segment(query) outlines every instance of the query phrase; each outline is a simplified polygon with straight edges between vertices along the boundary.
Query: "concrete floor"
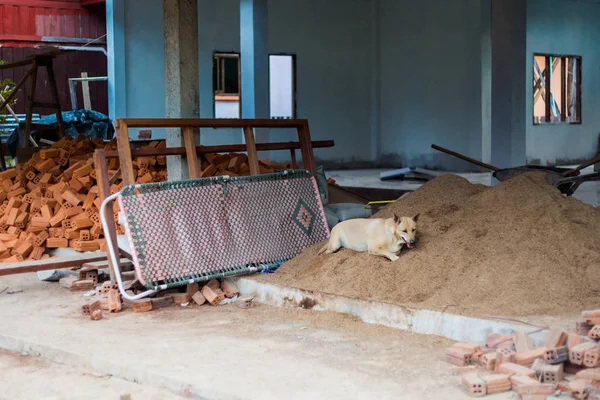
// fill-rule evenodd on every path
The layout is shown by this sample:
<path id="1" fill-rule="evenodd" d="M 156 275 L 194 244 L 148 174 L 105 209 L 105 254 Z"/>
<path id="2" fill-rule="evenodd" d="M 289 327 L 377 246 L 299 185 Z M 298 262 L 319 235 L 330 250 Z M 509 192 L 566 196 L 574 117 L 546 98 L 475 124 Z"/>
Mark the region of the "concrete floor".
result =
<path id="1" fill-rule="evenodd" d="M 390 170 L 380 169 L 367 169 L 365 170 L 338 170 L 326 171 L 326 176 L 335 179 L 338 184 L 342 186 L 350 186 L 372 188 L 384 188 L 408 190 L 415 190 L 426 182 L 409 180 L 401 181 L 381 181 L 379 178 L 379 173 Z M 586 203 L 596 207 L 600 206 L 600 181 L 582 183 L 575 193 L 574 197 Z M 491 185 L 492 180 L 496 181 L 490 173 L 455 173 L 467 179 L 472 183 L 476 184 Z M 582 174 L 593 173 L 593 166 L 582 170 Z"/>
<path id="2" fill-rule="evenodd" d="M 127 394 L 131 400 L 143 399 L 148 400 L 174 400 L 183 398 L 159 389 L 146 387 L 106 375 L 102 375 L 84 372 L 65 365 L 61 365 L 38 359 L 0 350 L 0 400 L 32 399 L 45 400 L 75 399 L 80 400 L 111 399 L 127 399 Z"/>
<path id="3" fill-rule="evenodd" d="M 68 370 L 45 364 L 19 366 L 0 387 L 0 399 L 10 387 L 11 399 L 30 398 L 32 381 L 41 392 L 48 385 L 59 385 L 61 374 L 73 377 L 79 387 L 100 388 L 98 380 L 80 381 L 78 376 L 92 373 L 139 383 L 126 389 L 134 400 L 151 393 L 156 396 L 163 390 L 188 398 L 219 399 L 398 399 L 468 399 L 458 386 L 459 378 L 451 375 L 450 366 L 443 361 L 443 350 L 451 343 L 438 337 L 418 335 L 379 326 L 366 324 L 346 315 L 307 310 L 271 308 L 259 305 L 248 310 L 231 305 L 219 307 L 202 306 L 172 307 L 141 314 L 126 310 L 94 322 L 80 315 L 80 306 L 86 302 L 82 293 L 71 293 L 57 284 L 40 282 L 34 273 L 0 278 L 0 293 L 6 287 L 23 289 L 22 293 L 8 294 L 9 289 L 0 294 L 0 348 L 36 355 L 55 363 L 64 364 Z M 21 362 L 0 357 L 0 364 L 8 368 Z M 51 398 L 76 398 L 57 390 Z M 491 396 L 490 399 L 509 399 L 511 394 Z M 51 378 L 55 368 L 60 372 L 55 383 Z M 111 386 L 112 393 L 126 391 L 118 386 Z"/>

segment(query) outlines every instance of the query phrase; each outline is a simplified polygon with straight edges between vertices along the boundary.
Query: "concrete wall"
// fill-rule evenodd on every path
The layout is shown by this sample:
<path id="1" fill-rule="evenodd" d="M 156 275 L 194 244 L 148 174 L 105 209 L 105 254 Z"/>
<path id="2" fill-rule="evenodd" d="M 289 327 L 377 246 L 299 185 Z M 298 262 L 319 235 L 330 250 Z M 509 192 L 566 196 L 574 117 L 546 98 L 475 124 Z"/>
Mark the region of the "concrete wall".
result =
<path id="1" fill-rule="evenodd" d="M 126 84 L 115 90 L 126 90 L 127 118 L 143 117 L 165 118 L 165 111 L 164 46 L 162 6 L 162 0 L 125 0 L 125 69 Z M 164 131 L 155 129 L 152 136 L 164 138 Z M 129 136 L 137 139 L 137 130 L 132 129 Z"/>
<path id="2" fill-rule="evenodd" d="M 269 53 L 297 54 L 297 116 L 309 119 L 313 140 L 332 139 L 336 142 L 335 148 L 316 150 L 316 158 L 328 167 L 355 167 L 381 165 L 388 167 L 411 166 L 464 170 L 474 169 L 471 165 L 432 150 L 429 145 L 436 143 L 478 159 L 482 159 L 482 128 L 485 124 L 485 114 L 482 110 L 482 58 L 482 34 L 489 22 L 479 0 L 453 0 L 452 5 L 438 0 L 302 0 L 270 0 L 269 5 Z M 543 0 L 528 0 L 527 65 L 528 82 L 525 87 L 527 102 L 527 157 L 529 161 L 539 160 L 543 163 L 588 158 L 595 152 L 600 127 L 600 115 L 594 112 L 600 105 L 600 50 L 593 41 L 600 36 L 600 5 L 591 1 Z M 130 117 L 164 116 L 164 43 L 162 35 L 162 0 L 125 0 L 125 82 L 122 86 L 126 93 L 126 115 Z M 582 125 L 532 126 L 532 60 L 534 52 L 575 54 L 583 57 Z M 212 56 L 214 51 L 240 51 L 239 0 L 199 0 L 200 117 L 211 118 L 214 114 L 212 83 Z M 202 130 L 202 144 L 236 143 L 243 141 L 240 131 Z M 271 133 L 271 140 L 295 140 L 294 132 Z M 288 159 L 288 154 L 279 152 L 268 155 L 277 160 Z M 155 137 L 164 134 L 155 130 Z"/>
<path id="3" fill-rule="evenodd" d="M 527 161 L 549 164 L 571 162 L 593 157 L 597 152 L 598 135 L 600 131 L 600 115 L 597 111 L 600 107 L 600 47 L 598 43 L 600 36 L 600 3 L 590 1 L 541 0 L 528 0 L 527 64 L 528 82 L 533 82 L 533 53 L 542 53 L 577 55 L 582 56 L 582 123 L 578 125 L 564 124 L 542 125 L 533 125 L 531 117 L 527 124 Z M 533 85 L 527 85 L 527 117 L 533 116 Z"/>
<path id="4" fill-rule="evenodd" d="M 480 0 L 454 0 L 450 3 L 433 0 L 414 1 L 410 0 L 381 0 L 380 18 L 381 58 L 381 161 L 384 166 L 405 166 L 470 168 L 469 164 L 455 160 L 430 148 L 432 143 L 447 147 L 477 159 L 481 159 L 481 83 Z"/>

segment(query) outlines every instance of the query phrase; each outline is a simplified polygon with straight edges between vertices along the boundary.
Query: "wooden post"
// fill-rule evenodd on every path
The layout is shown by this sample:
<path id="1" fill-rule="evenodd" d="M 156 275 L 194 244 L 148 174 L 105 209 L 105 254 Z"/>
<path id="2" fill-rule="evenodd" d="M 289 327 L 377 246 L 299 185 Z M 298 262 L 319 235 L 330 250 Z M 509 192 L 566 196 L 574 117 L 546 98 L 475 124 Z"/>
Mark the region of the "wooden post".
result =
<path id="1" fill-rule="evenodd" d="M 99 193 L 98 194 L 101 201 L 104 201 L 110 194 L 110 187 L 106 162 L 106 158 L 103 151 L 99 149 L 96 149 L 93 156 L 96 174 L 97 184 Z M 113 211 L 112 202 L 107 205 L 109 217 L 107 219 L 107 227 L 111 232 L 116 234 L 116 227 L 113 217 L 112 219 Z M 107 257 L 109 266 L 110 278 L 112 282 L 115 282 L 116 270 L 109 255 Z M 112 244 L 117 251 L 119 249 L 116 236 L 113 236 Z"/>
<path id="2" fill-rule="evenodd" d="M 118 120 L 115 122 L 116 128 L 116 136 L 119 155 L 119 159 L 121 166 L 121 170 L 124 186 L 130 185 L 135 183 L 135 178 L 133 169 L 131 151 L 127 126 L 122 120 Z"/>
<path id="3" fill-rule="evenodd" d="M 317 175 L 315 163 L 310 132 L 307 122 L 304 122 L 301 127 L 298 128 L 298 132 L 299 140 L 301 148 L 301 152 L 304 168 L 312 173 L 316 180 Z"/>
<path id="4" fill-rule="evenodd" d="M 22 146 L 26 148 L 30 147 L 29 146 L 32 123 L 33 113 L 35 102 L 35 95 L 37 79 L 38 69 L 37 61 L 32 66 L 32 76 L 30 89 L 28 95 L 28 99 L 26 113 L 26 125 L 23 140 Z"/>
<path id="5" fill-rule="evenodd" d="M 65 137 L 64 126 L 62 118 L 62 111 L 60 105 L 60 101 L 57 86 L 56 80 L 53 67 L 53 57 L 46 57 L 45 65 L 47 72 L 49 82 L 50 86 L 50 91 L 52 95 L 55 104 L 57 120 L 58 130 L 58 134 L 59 138 Z"/>
<path id="6" fill-rule="evenodd" d="M 192 127 L 182 127 L 182 133 L 186 150 L 186 157 L 188 165 L 189 175 L 191 179 L 197 179 L 201 177 L 201 170 L 196 152 L 195 144 L 194 131 Z"/>
<path id="7" fill-rule="evenodd" d="M 86 80 L 82 80 L 82 92 L 84 105 L 84 109 L 88 110 L 92 110 L 91 103 L 89 87 L 89 82 Z M 86 72 L 82 72 L 81 74 L 81 78 L 88 78 L 88 73 Z"/>
<path id="8" fill-rule="evenodd" d="M 259 167 L 258 158 L 255 140 L 253 128 L 250 126 L 246 126 L 242 129 L 244 130 L 244 134 L 248 156 L 248 162 L 250 170 L 251 175 L 259 175 L 260 172 Z"/>

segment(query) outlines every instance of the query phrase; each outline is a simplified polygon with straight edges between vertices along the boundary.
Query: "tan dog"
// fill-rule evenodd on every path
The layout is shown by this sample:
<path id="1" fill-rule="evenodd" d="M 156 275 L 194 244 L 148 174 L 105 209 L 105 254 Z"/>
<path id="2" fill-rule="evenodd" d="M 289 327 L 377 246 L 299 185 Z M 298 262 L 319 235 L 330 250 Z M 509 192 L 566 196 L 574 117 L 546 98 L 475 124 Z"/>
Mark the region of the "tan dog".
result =
<path id="1" fill-rule="evenodd" d="M 328 254 L 336 252 L 342 247 L 350 249 L 359 252 L 367 251 L 368 253 L 385 257 L 394 262 L 400 258 L 397 255 L 405 244 L 409 248 L 414 248 L 415 242 L 416 227 L 419 216 L 419 213 L 413 217 L 399 217 L 394 214 L 394 217 L 385 219 L 381 218 L 359 218 L 346 220 L 339 223 L 332 229 L 330 238 L 327 244 L 319 250 L 318 254 L 324 253 Z"/>

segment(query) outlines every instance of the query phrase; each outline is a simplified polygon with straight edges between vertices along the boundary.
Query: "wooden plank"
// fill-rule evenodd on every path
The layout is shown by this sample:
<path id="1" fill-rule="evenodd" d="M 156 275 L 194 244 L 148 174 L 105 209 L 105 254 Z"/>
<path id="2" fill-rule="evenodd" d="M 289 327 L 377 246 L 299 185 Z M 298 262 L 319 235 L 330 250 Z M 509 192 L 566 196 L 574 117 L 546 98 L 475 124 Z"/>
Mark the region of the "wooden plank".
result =
<path id="1" fill-rule="evenodd" d="M 83 98 L 84 108 L 86 110 L 92 110 L 91 103 L 89 86 L 89 82 L 86 80 L 82 80 L 81 82 Z M 88 73 L 86 72 L 82 72 L 81 74 L 81 78 L 88 78 Z"/>
<path id="2" fill-rule="evenodd" d="M 244 135 L 246 144 L 246 148 L 248 157 L 248 162 L 250 169 L 250 175 L 258 175 L 260 174 L 258 158 L 253 128 L 249 126 L 244 126 Z"/>
<path id="3" fill-rule="evenodd" d="M 108 169 L 103 150 L 97 149 L 93 154 L 98 190 L 98 196 L 102 202 L 110 195 L 110 187 L 108 175 Z M 106 219 L 107 221 L 107 230 L 108 228 L 113 236 L 112 243 L 115 249 L 118 249 L 118 245 L 116 237 L 116 226 L 113 218 L 110 217 Z M 112 282 L 116 281 L 115 269 L 109 256 L 108 258 L 110 277 Z M 107 205 L 107 212 L 109 216 L 113 215 L 112 209 L 113 211 L 112 203 Z"/>
<path id="4" fill-rule="evenodd" d="M 34 64 L 32 67 L 31 79 L 27 102 L 26 123 L 25 130 L 23 134 L 23 139 L 22 146 L 26 148 L 30 147 L 30 143 L 32 124 L 32 119 L 35 103 L 35 96 L 37 80 L 38 68 L 37 64 Z"/>
<path id="5" fill-rule="evenodd" d="M 192 127 L 183 127 L 182 131 L 186 152 L 186 157 L 188 165 L 189 175 L 191 179 L 197 179 L 201 177 L 201 170 L 198 158 L 195 147 L 194 131 Z"/>
<path id="6" fill-rule="evenodd" d="M 171 147 L 169 148 L 157 149 L 153 148 L 131 149 L 130 151 L 133 157 L 158 156 L 181 155 L 186 155 L 186 151 L 185 147 Z M 218 153 L 241 152 L 247 151 L 245 144 L 236 144 L 234 145 L 204 146 L 196 146 L 196 154 Z M 277 143 L 257 143 L 256 146 L 257 151 L 264 151 L 301 149 L 300 142 L 279 142 Z M 331 140 L 326 140 L 322 141 L 311 141 L 312 148 L 326 148 L 335 146 L 335 142 Z M 107 150 L 105 153 L 106 158 L 114 158 L 119 156 L 118 150 Z"/>
<path id="7" fill-rule="evenodd" d="M 298 169 L 298 164 L 297 162 L 296 153 L 295 149 L 290 149 L 291 165 L 293 169 Z M 314 141 L 313 143 L 313 149 L 314 147 Z"/>
<path id="8" fill-rule="evenodd" d="M 107 256 L 105 253 L 96 253 L 92 254 L 82 254 L 77 256 L 67 257 L 58 257 L 41 260 L 13 263 L 0 264 L 0 276 L 4 276 L 50 270 L 78 267 L 89 262 L 106 260 Z"/>
<path id="9" fill-rule="evenodd" d="M 317 174 L 314 157 L 313 149 L 311 145 L 311 138 L 309 126 L 307 120 L 302 126 L 298 128 L 298 134 L 301 147 L 301 152 L 304 169 L 305 169 L 311 172 L 316 179 Z"/>
<path id="10" fill-rule="evenodd" d="M 60 98 L 57 84 L 53 66 L 53 59 L 48 59 L 45 65 L 47 72 L 48 80 L 50 88 L 50 91 L 53 101 L 56 105 L 56 109 L 55 109 L 57 120 L 58 130 L 58 134 L 59 138 L 65 137 L 64 126 L 62 118 L 62 113 L 60 105 Z"/>
<path id="11" fill-rule="evenodd" d="M 195 128 L 243 128 L 248 126 L 254 128 L 287 128 L 300 127 L 307 123 L 307 119 L 202 119 L 185 119 L 173 118 L 169 119 L 159 118 L 145 118 L 141 119 L 133 118 L 116 119 L 116 124 L 124 124 L 131 128 L 182 128 L 188 126 Z"/>
<path id="12" fill-rule="evenodd" d="M 131 149 L 130 147 L 128 131 L 128 125 L 117 120 L 116 123 L 116 135 L 118 147 L 118 154 L 120 162 L 123 182 L 124 186 L 130 185 L 135 183 L 135 178 L 133 168 Z"/>

